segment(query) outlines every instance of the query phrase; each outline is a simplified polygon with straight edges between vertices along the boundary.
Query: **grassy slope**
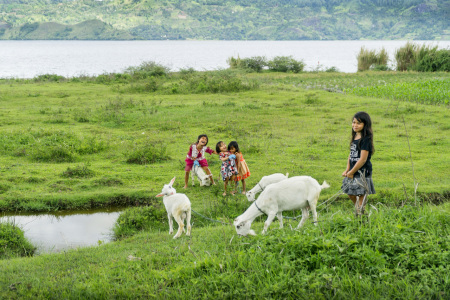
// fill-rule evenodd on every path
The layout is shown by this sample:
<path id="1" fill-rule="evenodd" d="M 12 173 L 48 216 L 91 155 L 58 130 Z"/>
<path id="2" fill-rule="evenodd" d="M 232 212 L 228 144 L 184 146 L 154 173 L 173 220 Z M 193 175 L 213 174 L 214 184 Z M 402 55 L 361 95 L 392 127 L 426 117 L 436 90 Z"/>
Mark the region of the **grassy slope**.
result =
<path id="1" fill-rule="evenodd" d="M 212 225 L 195 215 L 193 237 L 173 241 L 164 227 L 143 232 L 131 238 L 99 247 L 23 259 L 0 261 L 0 288 L 5 298 L 50 298 L 167 297 L 224 298 L 253 296 L 282 298 L 286 297 L 443 298 L 448 296 L 449 203 L 436 207 L 428 204 L 422 208 L 406 207 L 402 209 L 384 207 L 396 200 L 405 201 L 404 186 L 409 197 L 408 204 L 413 204 L 413 179 L 407 139 L 411 146 L 415 176 L 421 192 L 445 194 L 449 187 L 448 157 L 448 107 L 404 102 L 303 89 L 308 86 L 337 86 L 341 88 L 372 84 L 381 80 L 406 82 L 433 77 L 448 78 L 448 74 L 384 73 L 358 74 L 259 74 L 239 75 L 253 78 L 262 84 L 260 90 L 225 94 L 170 95 L 125 93 L 125 85 L 116 86 L 81 82 L 41 83 L 3 81 L 0 87 L 1 160 L 0 201 L 2 210 L 18 209 L 37 210 L 56 209 L 64 204 L 73 207 L 101 206 L 117 195 L 132 195 L 154 201 L 153 197 L 173 176 L 177 176 L 176 187 L 181 190 L 185 151 L 199 133 L 208 133 L 211 147 L 218 140 L 238 140 L 253 175 L 247 181 L 252 187 L 261 176 L 275 172 L 288 172 L 292 175 L 308 175 L 331 183 L 331 188 L 323 191 L 320 202 L 338 192 L 348 150 L 351 115 L 362 108 L 370 113 L 374 122 L 376 154 L 373 159 L 377 195 L 371 196 L 370 216 L 362 227 L 353 217 L 351 204 L 343 198 L 320 213 L 321 226 L 315 227 L 309 223 L 299 232 L 288 230 L 298 222 L 289 220 L 283 230 L 277 230 L 278 225 L 275 221 L 266 237 L 240 239 L 232 227 Z M 190 187 L 185 193 L 190 197 L 194 210 L 229 222 L 249 205 L 243 196 L 222 198 L 219 185 L 210 188 Z M 60 137 L 68 143 L 84 141 L 91 145 L 101 141 L 107 145 L 95 154 L 79 154 L 72 163 L 37 162 L 33 157 L 37 149 L 48 149 L 42 145 Z M 126 156 L 137 142 L 162 142 L 173 160 L 144 166 L 125 164 Z M 62 176 L 67 167 L 85 166 L 95 174 L 88 178 L 67 178 Z M 213 174 L 218 174 L 219 164 L 215 156 L 209 159 Z M 123 183 L 110 186 L 99 184 L 103 178 L 115 179 Z M 260 233 L 264 218 L 259 218 L 253 226 Z M 406 137 L 403 116 L 408 133 Z"/>
<path id="2" fill-rule="evenodd" d="M 308 222 L 305 227 L 297 231 L 291 231 L 288 227 L 297 225 L 296 221 L 285 221 L 285 228 L 279 231 L 277 221 L 273 224 L 267 235 L 247 238 L 237 237 L 232 226 L 216 225 L 193 229 L 191 238 L 185 237 L 175 240 L 165 232 L 143 232 L 129 239 L 93 248 L 89 248 L 31 258 L 0 261 L 2 272 L 0 279 L 0 288 L 5 299 L 28 298 L 40 299 L 57 298 L 77 299 L 82 298 L 99 299 L 112 298 L 191 298 L 195 299 L 226 298 L 330 298 L 398 299 L 427 298 L 444 299 L 448 297 L 450 252 L 449 225 L 450 206 L 414 208 L 389 209 L 377 204 L 369 209 L 370 217 L 362 224 L 351 215 L 351 206 L 347 203 L 334 204 L 330 211 L 321 214 L 321 223 L 317 228 Z M 262 228 L 262 221 L 252 225 L 259 233 Z"/>
<path id="3" fill-rule="evenodd" d="M 71 208 L 86 208 L 105 205 L 112 198 L 122 196 L 144 200 L 151 198 L 173 175 L 178 177 L 177 185 L 182 186 L 184 158 L 190 143 L 194 142 L 199 133 L 208 133 L 212 148 L 218 140 L 238 140 L 254 176 L 248 180 L 251 187 L 261 176 L 276 172 L 288 172 L 292 175 L 311 175 L 320 181 L 328 180 L 335 191 L 340 185 L 340 175 L 345 168 L 351 117 L 358 110 L 368 110 L 374 121 L 376 154 L 373 158 L 374 176 L 378 193 L 376 198 L 385 201 L 403 197 L 404 187 L 411 196 L 414 184 L 408 141 L 411 147 L 415 178 L 421 192 L 444 194 L 448 189 L 450 179 L 445 152 L 449 145 L 448 134 L 448 109 L 444 107 L 308 90 L 301 88 L 320 81 L 325 85 L 345 83 L 358 86 L 380 78 L 376 75 L 355 74 L 323 75 L 306 74 L 296 75 L 249 75 L 264 85 L 257 91 L 225 94 L 169 95 L 126 93 L 113 86 L 82 82 L 58 83 L 42 83 L 4 82 L 0 96 L 2 107 L 0 117 L 2 138 L 0 210 L 47 210 Z M 146 143 L 165 146 L 172 160 L 148 165 L 126 164 L 127 155 Z M 56 163 L 45 160 L 53 148 L 72 150 L 69 162 Z M 64 177 L 63 173 L 69 169 L 86 167 L 94 173 L 89 177 Z M 219 163 L 216 158 L 210 157 L 211 169 L 218 176 Z M 401 80 L 406 81 L 420 75 L 410 74 Z M 104 185 L 109 180 L 117 184 Z M 324 192 L 324 197 L 333 192 Z"/>

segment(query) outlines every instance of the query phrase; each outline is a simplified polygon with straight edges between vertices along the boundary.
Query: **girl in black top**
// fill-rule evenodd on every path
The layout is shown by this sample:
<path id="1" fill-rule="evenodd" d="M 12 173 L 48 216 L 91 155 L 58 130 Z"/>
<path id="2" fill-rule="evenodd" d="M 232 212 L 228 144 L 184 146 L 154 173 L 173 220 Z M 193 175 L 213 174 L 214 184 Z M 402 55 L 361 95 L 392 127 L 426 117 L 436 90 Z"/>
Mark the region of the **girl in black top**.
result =
<path id="1" fill-rule="evenodd" d="M 365 112 L 358 112 L 353 116 L 352 127 L 352 136 L 350 144 L 350 154 L 347 163 L 347 168 L 342 174 L 344 178 L 342 188 L 344 193 L 348 194 L 350 198 L 357 207 L 357 213 L 361 213 L 363 203 L 367 194 L 375 194 L 375 191 L 371 175 L 372 175 L 372 164 L 370 160 L 374 152 L 373 137 L 372 124 L 370 116 Z M 357 206 L 356 204 L 357 200 L 359 200 Z"/>

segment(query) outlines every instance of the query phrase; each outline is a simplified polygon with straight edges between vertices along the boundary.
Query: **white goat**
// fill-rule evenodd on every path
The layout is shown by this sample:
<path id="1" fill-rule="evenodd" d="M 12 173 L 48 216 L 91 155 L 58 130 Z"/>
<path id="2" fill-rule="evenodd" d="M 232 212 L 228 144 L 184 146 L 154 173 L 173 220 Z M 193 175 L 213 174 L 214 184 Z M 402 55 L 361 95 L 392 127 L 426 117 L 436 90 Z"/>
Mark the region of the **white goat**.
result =
<path id="1" fill-rule="evenodd" d="M 182 232 L 184 232 L 184 220 L 186 219 L 187 230 L 186 235 L 190 237 L 191 227 L 190 223 L 191 215 L 191 204 L 188 198 L 185 194 L 177 193 L 176 192 L 175 188 L 173 188 L 173 184 L 175 180 L 175 176 L 169 184 L 164 186 L 161 193 L 155 196 L 158 197 L 163 197 L 163 202 L 165 206 L 168 216 L 169 226 L 169 234 L 173 234 L 173 223 L 172 216 L 178 224 L 178 230 L 176 234 L 173 238 L 177 238 L 181 236 Z"/>
<path id="2" fill-rule="evenodd" d="M 330 187 L 325 180 L 321 186 L 314 178 L 308 176 L 295 176 L 267 186 L 255 202 L 241 215 L 236 218 L 233 223 L 238 234 L 244 236 L 249 235 L 256 235 L 254 231 L 250 229 L 252 223 L 255 218 L 263 214 L 269 215 L 264 224 L 264 228 L 261 234 L 264 234 L 276 216 L 280 222 L 280 228 L 283 228 L 282 212 L 301 209 L 302 211 L 302 218 L 296 229 L 303 225 L 309 216 L 308 207 L 312 212 L 315 225 L 317 225 L 317 214 L 316 210 L 317 202 L 319 198 L 321 190 Z"/>
<path id="3" fill-rule="evenodd" d="M 192 186 L 196 185 L 195 184 L 195 176 L 197 177 L 200 183 L 200 186 L 210 186 L 211 184 L 210 176 L 205 173 L 203 169 L 199 166 L 195 164 L 191 170 Z"/>
<path id="4" fill-rule="evenodd" d="M 287 174 L 285 175 L 281 173 L 274 173 L 274 174 L 263 176 L 259 182 L 250 190 L 246 192 L 246 195 L 249 202 L 255 201 L 256 194 L 263 191 L 268 185 L 279 182 L 288 178 L 289 173 L 285 173 Z"/>

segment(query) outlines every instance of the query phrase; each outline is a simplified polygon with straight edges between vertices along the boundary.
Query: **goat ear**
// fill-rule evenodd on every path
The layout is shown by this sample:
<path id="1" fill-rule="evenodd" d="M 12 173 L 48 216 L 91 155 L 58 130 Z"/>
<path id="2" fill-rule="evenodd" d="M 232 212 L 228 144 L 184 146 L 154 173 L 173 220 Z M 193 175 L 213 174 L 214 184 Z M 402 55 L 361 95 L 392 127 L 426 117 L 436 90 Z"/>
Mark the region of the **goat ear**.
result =
<path id="1" fill-rule="evenodd" d="M 161 193 L 155 196 L 156 197 L 163 197 L 165 195 Z"/>
<path id="2" fill-rule="evenodd" d="M 256 236 L 256 234 L 254 230 L 249 230 L 248 235 Z"/>
<path id="3" fill-rule="evenodd" d="M 171 188 L 176 178 L 175 176 L 170 182 L 169 185 Z"/>

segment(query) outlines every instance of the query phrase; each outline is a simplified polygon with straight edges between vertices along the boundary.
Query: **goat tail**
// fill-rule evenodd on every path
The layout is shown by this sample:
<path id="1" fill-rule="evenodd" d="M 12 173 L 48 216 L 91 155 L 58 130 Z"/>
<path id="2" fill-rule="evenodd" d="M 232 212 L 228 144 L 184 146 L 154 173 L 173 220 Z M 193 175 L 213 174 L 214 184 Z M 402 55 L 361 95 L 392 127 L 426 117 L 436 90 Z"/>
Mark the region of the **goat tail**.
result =
<path id="1" fill-rule="evenodd" d="M 321 189 L 325 189 L 330 187 L 330 186 L 325 180 L 321 186 Z"/>
<path id="2" fill-rule="evenodd" d="M 289 172 L 286 173 L 286 178 L 288 178 L 289 174 Z"/>

